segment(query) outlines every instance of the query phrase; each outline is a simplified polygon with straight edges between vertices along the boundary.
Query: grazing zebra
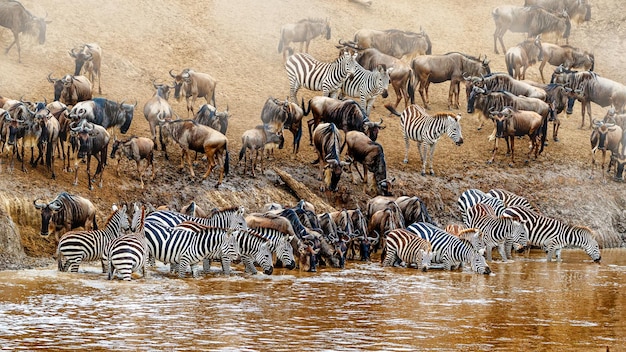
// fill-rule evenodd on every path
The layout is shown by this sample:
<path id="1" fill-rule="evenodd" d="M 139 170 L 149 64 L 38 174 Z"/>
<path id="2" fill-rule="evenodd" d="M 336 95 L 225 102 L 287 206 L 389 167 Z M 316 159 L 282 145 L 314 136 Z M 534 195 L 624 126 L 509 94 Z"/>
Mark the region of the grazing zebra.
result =
<path id="1" fill-rule="evenodd" d="M 390 82 L 389 72 L 391 69 L 387 70 L 385 66 L 379 64 L 376 69 L 371 71 L 364 68 L 357 63 L 353 77 L 345 80 L 341 88 L 344 96 L 355 97 L 360 97 L 360 107 L 365 113 L 366 117 L 369 117 L 375 99 L 379 94 L 386 98 L 388 94 L 387 89 Z"/>
<path id="2" fill-rule="evenodd" d="M 381 255 L 381 262 L 382 266 L 393 266 L 397 260 L 404 262 L 408 266 L 415 264 L 419 270 L 427 271 L 430 265 L 432 254 L 432 248 L 430 242 L 411 232 L 403 229 L 396 229 L 386 233 L 386 244 Z"/>
<path id="3" fill-rule="evenodd" d="M 470 242 L 450 234 L 439 228 L 429 223 L 419 222 L 414 223 L 407 227 L 408 230 L 427 240 L 431 243 L 433 255 L 431 263 L 443 264 L 443 269 L 448 270 L 455 269 L 465 263 L 469 263 L 473 271 L 482 274 L 490 274 L 491 271 L 482 254 L 474 248 Z M 478 237 L 478 234 L 473 235 Z"/>
<path id="4" fill-rule="evenodd" d="M 409 139 L 417 141 L 422 163 L 422 176 L 426 175 L 426 167 L 428 162 L 430 162 L 429 174 L 434 175 L 433 164 L 433 157 L 436 143 L 445 132 L 454 142 L 459 147 L 463 142 L 461 127 L 460 123 L 461 115 L 447 112 L 441 112 L 431 116 L 421 107 L 416 104 L 408 106 L 400 115 L 391 105 L 385 105 L 390 112 L 397 116 L 400 116 L 400 121 L 403 132 L 405 144 L 405 152 L 404 163 L 408 163 Z"/>
<path id="5" fill-rule="evenodd" d="M 332 62 L 322 62 L 317 60 L 310 55 L 305 53 L 300 53 L 290 56 L 285 64 L 290 84 L 290 93 L 291 101 L 297 103 L 297 92 L 301 86 L 308 89 L 316 91 L 322 91 L 324 96 L 329 96 L 336 97 L 340 88 L 348 76 L 354 74 L 356 65 L 356 60 L 357 53 L 352 55 L 346 51 L 339 58 Z"/>
<path id="6" fill-rule="evenodd" d="M 485 204 L 491 207 L 493 214 L 498 216 L 502 214 L 506 206 L 502 200 L 493 197 L 477 189 L 468 189 L 462 193 L 457 201 L 457 204 L 461 213 L 462 219 L 465 224 L 470 228 L 472 222 L 467 213 L 470 208 L 479 203 Z"/>
<path id="7" fill-rule="evenodd" d="M 273 266 L 272 253 L 270 249 L 270 241 L 252 229 L 245 229 L 234 234 L 241 254 L 241 259 L 245 266 L 245 271 L 254 275 L 257 273 L 254 263 L 258 263 L 263 269 L 264 274 L 269 275 L 273 274 Z M 295 268 L 295 260 L 292 253 L 291 259 L 289 257 Z"/>
<path id="8" fill-rule="evenodd" d="M 230 275 L 230 262 L 239 259 L 239 252 L 235 236 L 231 236 L 232 228 L 228 229 L 208 226 L 193 222 L 194 229 L 187 227 L 185 221 L 173 228 L 153 221 L 144 221 L 144 231 L 152 257 L 166 264 L 172 264 L 172 269 L 176 269 L 180 278 L 184 276 L 187 266 L 191 264 L 192 276 L 196 276 L 195 268 L 198 262 L 207 259 L 221 260 L 223 271 L 226 275 Z M 242 227 L 236 226 L 235 231 L 239 231 Z"/>
<path id="9" fill-rule="evenodd" d="M 517 245 L 518 249 L 525 247 L 528 243 L 528 232 L 522 221 L 518 221 L 515 219 L 504 217 L 499 217 L 494 215 L 491 208 L 487 205 L 482 203 L 478 203 L 468 210 L 471 220 L 470 226 L 479 229 L 482 235 L 482 244 L 484 245 L 486 258 L 488 261 L 492 261 L 492 250 L 496 246 L 503 262 L 512 259 L 511 252 L 513 245 Z"/>
<path id="10" fill-rule="evenodd" d="M 131 222 L 131 229 L 132 233 L 118 237 L 112 240 L 105 249 L 103 253 L 103 258 L 108 264 L 108 279 L 112 280 L 116 271 L 121 276 L 123 280 L 130 281 L 132 272 L 142 269 L 142 277 L 146 278 L 147 273 L 146 268 L 146 263 L 149 255 L 149 251 L 144 232 L 145 206 L 140 207 L 135 203 L 133 218 Z"/>
<path id="11" fill-rule="evenodd" d="M 268 246 L 271 251 L 276 254 L 278 260 L 286 266 L 290 270 L 295 269 L 296 264 L 293 251 L 293 247 L 291 243 L 295 236 L 290 236 L 274 229 L 260 227 L 253 229 L 256 234 L 268 240 Z"/>
<path id="12" fill-rule="evenodd" d="M 130 228 L 125 206 L 118 208 L 114 204 L 112 213 L 107 220 L 105 228 L 100 230 L 71 231 L 64 234 L 61 238 L 57 247 L 56 253 L 59 271 L 66 271 L 77 272 L 81 262 L 88 261 L 100 260 L 102 265 L 102 273 L 106 272 L 103 260 L 103 251 L 110 241 L 117 237 Z"/>
<path id="13" fill-rule="evenodd" d="M 557 260 L 560 260 L 560 253 L 562 248 L 580 248 L 584 250 L 595 263 L 601 261 L 601 256 L 598 244 L 589 228 L 581 226 L 574 226 L 566 224 L 558 220 L 536 213 L 529 209 L 524 207 L 513 206 L 505 209 L 503 215 L 509 217 L 516 218 L 526 221 L 524 224 L 529 233 L 529 245 L 539 247 L 547 252 L 547 260 L 551 261 L 552 257 L 556 254 Z"/>
<path id="14" fill-rule="evenodd" d="M 491 189 L 486 195 L 499 199 L 503 202 L 505 207 L 514 206 L 520 206 L 528 208 L 537 213 L 541 212 L 525 198 L 514 193 L 503 189 Z"/>

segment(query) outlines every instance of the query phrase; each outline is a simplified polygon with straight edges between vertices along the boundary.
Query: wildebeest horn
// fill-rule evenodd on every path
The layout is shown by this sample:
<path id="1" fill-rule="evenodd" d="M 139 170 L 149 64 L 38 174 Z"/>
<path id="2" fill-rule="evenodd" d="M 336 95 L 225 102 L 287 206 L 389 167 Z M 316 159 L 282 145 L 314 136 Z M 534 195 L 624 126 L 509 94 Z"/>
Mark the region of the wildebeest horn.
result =
<path id="1" fill-rule="evenodd" d="M 170 76 L 173 76 L 171 77 L 176 78 L 176 75 L 172 74 L 173 69 L 172 68 L 169 72 Z"/>
<path id="2" fill-rule="evenodd" d="M 138 102 L 137 98 L 136 101 L 134 105 L 132 106 L 137 107 L 138 103 Z"/>
<path id="3" fill-rule="evenodd" d="M 36 199 L 35 199 L 33 203 L 36 209 L 42 209 L 49 205 L 44 202 L 37 202 L 41 199 L 38 198 Z"/>
<path id="4" fill-rule="evenodd" d="M 152 83 L 153 83 L 153 87 L 156 89 L 160 88 L 158 87 L 160 86 L 156 84 L 156 80 L 153 80 Z"/>
<path id="5" fill-rule="evenodd" d="M 70 56 L 76 58 L 75 48 L 72 48 L 72 50 L 68 52 Z"/>
<path id="6" fill-rule="evenodd" d="M 62 203 L 58 200 L 55 199 L 55 200 L 48 204 L 49 208 L 54 211 L 55 211 L 59 210 L 62 206 Z"/>
<path id="7" fill-rule="evenodd" d="M 49 73 L 47 77 L 49 82 L 52 83 L 54 83 L 59 79 L 51 78 L 52 71 L 51 73 Z"/>

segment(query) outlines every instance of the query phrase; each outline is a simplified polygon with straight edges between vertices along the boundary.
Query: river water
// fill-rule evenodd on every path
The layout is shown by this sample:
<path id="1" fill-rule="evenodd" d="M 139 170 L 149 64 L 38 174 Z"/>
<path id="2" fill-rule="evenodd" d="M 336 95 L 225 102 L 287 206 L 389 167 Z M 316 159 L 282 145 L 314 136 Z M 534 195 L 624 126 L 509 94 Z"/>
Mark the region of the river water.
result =
<path id="1" fill-rule="evenodd" d="M 0 272 L 0 346 L 4 349 L 30 350 L 75 348 L 85 350 L 162 350 L 277 351 L 328 350 L 345 351 L 368 350 L 395 351 L 547 351 L 556 350 L 605 351 L 608 345 L 612 351 L 626 351 L 626 249 L 602 250 L 602 264 L 594 264 L 581 250 L 563 250 L 563 262 L 546 262 L 542 254 L 533 251 L 528 258 L 518 257 L 514 262 L 490 264 L 494 273 L 486 276 L 464 271 L 420 271 L 402 268 L 382 268 L 379 263 L 349 262 L 345 270 L 322 268 L 317 274 L 277 269 L 272 276 L 247 276 L 238 271 L 234 276 L 225 277 L 212 273 L 205 277 L 180 279 L 170 276 L 164 266 L 149 270 L 149 278 L 136 278 L 133 282 L 109 281 L 96 264 L 81 266 L 79 273 L 58 273 L 54 267 L 29 270 Z"/>

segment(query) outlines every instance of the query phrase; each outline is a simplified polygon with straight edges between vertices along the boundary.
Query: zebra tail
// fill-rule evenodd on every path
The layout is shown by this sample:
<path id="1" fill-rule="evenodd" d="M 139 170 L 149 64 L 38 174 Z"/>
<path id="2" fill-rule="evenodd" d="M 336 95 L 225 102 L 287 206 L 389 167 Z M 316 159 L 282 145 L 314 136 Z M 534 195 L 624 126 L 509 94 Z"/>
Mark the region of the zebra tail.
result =
<path id="1" fill-rule="evenodd" d="M 400 112 L 399 114 L 389 103 L 384 105 L 386 106 L 385 107 L 393 114 L 397 116 L 401 116 Z"/>
<path id="2" fill-rule="evenodd" d="M 94 215 L 93 224 L 93 230 L 98 230 L 97 221 L 96 222 L 96 218 Z"/>
<path id="3" fill-rule="evenodd" d="M 228 149 L 226 149 L 224 163 L 224 174 L 227 175 L 228 175 L 229 171 L 229 153 Z"/>
<path id="4" fill-rule="evenodd" d="M 514 65 L 514 60 L 513 55 L 505 55 L 505 60 L 507 69 L 509 76 L 514 77 L 514 69 L 513 71 Z"/>

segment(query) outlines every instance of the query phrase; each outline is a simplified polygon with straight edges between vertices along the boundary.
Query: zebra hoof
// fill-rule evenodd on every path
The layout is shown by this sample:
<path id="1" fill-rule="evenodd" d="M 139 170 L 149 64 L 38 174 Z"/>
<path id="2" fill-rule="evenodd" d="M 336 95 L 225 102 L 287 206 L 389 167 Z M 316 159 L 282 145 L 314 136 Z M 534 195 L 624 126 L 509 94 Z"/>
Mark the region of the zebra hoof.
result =
<path id="1" fill-rule="evenodd" d="M 409 163 L 408 162 L 408 159 L 404 159 L 403 162 L 405 164 Z"/>
<path id="2" fill-rule="evenodd" d="M 421 175 L 424 176 L 427 174 L 425 172 L 421 172 Z"/>

